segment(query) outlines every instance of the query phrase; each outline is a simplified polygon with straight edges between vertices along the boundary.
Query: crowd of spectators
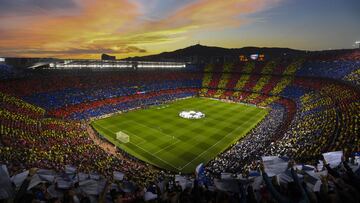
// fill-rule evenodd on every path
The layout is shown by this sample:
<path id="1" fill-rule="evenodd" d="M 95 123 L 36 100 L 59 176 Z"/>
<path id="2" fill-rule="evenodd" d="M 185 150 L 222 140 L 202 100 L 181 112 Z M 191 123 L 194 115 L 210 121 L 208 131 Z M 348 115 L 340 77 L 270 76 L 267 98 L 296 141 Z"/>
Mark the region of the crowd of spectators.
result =
<path id="1" fill-rule="evenodd" d="M 358 92 L 350 87 L 345 87 L 340 84 L 334 84 L 325 80 L 321 80 L 297 79 L 291 89 L 287 88 L 284 95 L 295 100 L 297 104 L 297 112 L 287 132 L 285 133 L 283 138 L 276 141 L 269 148 L 271 154 L 287 155 L 302 160 L 310 160 L 316 158 L 325 150 L 343 150 L 346 152 L 354 150 L 359 150 L 359 136 L 360 132 L 358 127 L 360 122 L 359 115 L 359 104 L 360 96 Z"/>
<path id="2" fill-rule="evenodd" d="M 0 61 L 0 80 L 3 80 L 13 78 L 15 74 L 15 72 L 11 66 L 4 64 L 3 65 Z"/>
<path id="3" fill-rule="evenodd" d="M 28 112 L 35 112 L 39 111 L 36 107 L 14 98 L 10 100 L 11 96 L 5 95 L 6 101 L 2 100 L 1 103 L 10 103 L 10 106 L 17 104 L 18 106 L 14 112 L 12 108 L 4 106 L 0 109 L 0 162 L 6 164 L 11 172 L 15 172 L 25 168 L 37 167 L 59 171 L 67 164 L 76 165 L 80 170 L 88 173 L 93 172 L 99 173 L 105 175 L 112 174 L 113 170 L 120 170 L 132 176 L 134 181 L 139 182 L 145 182 L 151 179 L 151 170 L 144 164 L 124 157 L 120 159 L 107 153 L 93 142 L 87 134 L 88 123 L 73 121 L 67 121 L 51 118 L 32 118 Z M 141 180 L 136 178 L 141 178 L 140 174 L 147 174 L 146 178 Z"/>
<path id="4" fill-rule="evenodd" d="M 40 74 L 33 76 L 23 80 L 13 80 L 0 83 L 0 86 L 4 92 L 20 97 L 26 101 L 46 109 L 48 114 L 60 118 L 85 119 L 111 113 L 133 107 L 137 105 L 147 105 L 155 102 L 148 99 L 152 97 L 166 97 L 166 94 L 170 94 L 175 98 L 189 96 L 196 94 L 196 89 L 201 87 L 202 73 L 182 72 L 175 71 L 161 72 L 154 74 L 146 71 L 141 73 L 125 72 L 111 72 L 106 74 L 102 72 L 97 73 L 74 73 L 74 75 L 66 73 L 60 74 L 56 77 L 51 74 L 47 77 Z M 167 98 L 154 98 L 153 100 L 159 99 L 163 100 Z"/>
<path id="5" fill-rule="evenodd" d="M 300 69 L 296 72 L 296 76 L 307 77 L 320 77 L 336 79 L 340 79 L 349 74 L 353 71 L 359 68 L 359 64 L 360 64 L 358 61 L 309 61 L 304 64 L 301 69 Z"/>
<path id="6" fill-rule="evenodd" d="M 326 79 L 313 80 L 310 78 L 292 77 L 284 76 L 276 81 L 281 81 L 276 85 L 271 85 L 274 89 L 266 92 L 277 93 L 287 101 L 294 101 L 296 105 L 286 105 L 286 115 L 292 119 L 289 120 L 283 119 L 283 116 L 274 116 L 275 102 L 279 98 L 262 95 L 263 92 L 256 91 L 252 87 L 245 92 L 235 90 L 224 93 L 232 96 L 225 96 L 222 98 L 259 105 L 270 99 L 272 102 L 266 104 L 267 107 L 270 104 L 272 111 L 263 121 L 260 125 L 251 132 L 248 136 L 237 143 L 227 151 L 219 156 L 209 164 L 209 169 L 216 173 L 223 171 L 235 171 L 242 167 L 248 163 L 247 157 L 255 158 L 267 154 L 289 156 L 297 160 L 306 161 L 313 160 L 321 156 L 321 152 L 328 150 L 344 150 L 346 153 L 353 150 L 357 151 L 360 150 L 359 124 L 359 107 L 360 95 L 356 88 L 346 86 L 346 85 Z M 289 128 L 281 128 L 282 133 L 279 133 L 279 126 L 274 123 L 287 123 Z M 267 76 L 261 76 L 259 80 Z M 273 123 L 270 121 L 277 121 Z"/>
<path id="7" fill-rule="evenodd" d="M 116 171 L 106 178 L 102 175 L 79 172 L 77 168 L 67 164 L 62 171 L 58 172 L 50 170 L 34 168 L 14 174 L 9 174 L 5 164 L 0 167 L 2 191 L 1 198 L 5 202 L 109 202 L 184 202 L 189 203 L 194 202 L 282 202 L 345 202 L 354 203 L 359 202 L 360 182 L 359 157 L 354 154 L 338 156 L 339 152 L 330 152 L 335 155 L 331 158 L 324 154 L 323 159 L 313 165 L 298 163 L 282 157 L 261 157 L 261 161 L 256 159 L 245 169 L 236 173 L 222 173 L 221 176 L 204 179 L 198 172 L 194 176 L 172 175 L 161 173 L 153 182 L 146 184 L 133 183 L 131 177 L 121 172 Z"/>
<path id="8" fill-rule="evenodd" d="M 236 77 L 238 81 L 232 81 L 232 86 L 225 85 L 231 80 L 232 76 L 228 75 L 205 73 L 173 72 L 115 73 L 111 75 L 104 73 L 53 76 L 37 76 L 0 82 L 0 97 L 0 163 L 5 164 L 8 171 L 4 167 L 0 168 L 0 178 L 6 172 L 10 177 L 29 169 L 26 180 L 22 183 L 14 183 L 17 189 L 11 189 L 11 194 L 16 196 L 16 202 L 28 202 L 32 200 L 54 202 L 141 202 L 147 200 L 158 202 L 290 202 L 359 202 L 359 197 L 354 193 L 359 192 L 358 166 L 344 159 L 338 167 L 334 168 L 324 163 L 325 169 L 316 167 L 312 172 L 324 174 L 315 176 L 315 184 L 304 168 L 295 167 L 293 161 L 289 162 L 287 178 L 275 176 L 283 181 L 270 180 L 264 168 L 257 160 L 266 155 L 286 156 L 307 164 L 319 159 L 323 152 L 342 150 L 347 157 L 352 152 L 360 152 L 360 94 L 358 90 L 358 62 L 352 60 L 322 61 L 306 61 L 302 59 L 290 61 L 275 61 L 259 64 L 251 62 L 243 64 L 241 68 L 243 74 Z M 79 121 L 120 111 L 160 104 L 175 99 L 198 95 L 211 96 L 217 95 L 221 98 L 263 106 L 271 109 L 265 119 L 244 138 L 209 163 L 206 168 L 208 181 L 206 185 L 192 176 L 175 176 L 152 167 L 128 155 L 119 149 L 116 155 L 111 155 L 95 144 L 88 134 L 88 123 Z M 283 75 L 258 75 L 263 72 L 267 74 L 271 70 L 281 70 Z M 68 173 L 63 171 L 64 166 L 74 166 L 78 172 Z M 232 184 L 223 179 L 224 172 L 231 173 Z M 28 189 L 34 178 L 41 179 L 40 183 Z M 356 87 L 340 82 L 330 80 L 335 79 L 350 81 Z M 115 173 L 125 175 L 121 180 L 114 180 Z M 34 106 L 8 94 L 14 95 L 39 106 Z M 227 71 L 231 70 L 232 66 L 228 64 L 222 68 Z M 314 80 L 310 77 L 331 78 Z M 54 117 L 72 119 L 72 121 L 53 118 Z M 241 178 L 233 182 L 234 175 Z M 45 179 L 51 174 L 55 179 Z M 38 170 L 29 168 L 42 168 Z M 0 183 L 4 184 L 2 177 Z"/>
<path id="9" fill-rule="evenodd" d="M 223 172 L 230 172 L 234 173 L 238 171 L 247 164 L 254 160 L 260 158 L 264 154 L 265 150 L 269 144 L 273 140 L 273 136 L 275 136 L 278 129 L 282 123 L 286 116 L 286 110 L 283 105 L 277 104 L 273 104 L 271 110 L 264 120 L 255 128 L 244 138 L 240 140 L 236 143 L 227 151 L 218 156 L 212 161 L 208 165 L 208 170 L 215 174 L 220 174 Z"/>
<path id="10" fill-rule="evenodd" d="M 343 80 L 347 81 L 355 85 L 356 86 L 360 86 L 360 68 L 359 69 L 357 69 L 352 72 L 344 77 Z M 359 68 L 360 66 L 360 65 L 359 63 Z"/>
<path id="11" fill-rule="evenodd" d="M 155 74 L 146 71 L 141 73 L 127 72 L 115 72 L 89 72 L 91 73 L 84 72 L 71 74 L 67 73 L 49 73 L 48 75 L 36 74 L 28 78 L 0 82 L 0 88 L 2 92 L 20 97 L 24 100 L 48 110 L 76 104 L 123 96 L 131 95 L 137 92 L 146 91 L 162 90 L 175 89 L 179 87 L 186 88 L 193 88 L 201 86 L 202 74 L 189 72 L 158 72 Z"/>
<path id="12" fill-rule="evenodd" d="M 54 114 L 58 113 L 60 117 L 61 116 L 67 116 L 67 118 L 78 120 L 81 119 L 87 119 L 113 113 L 120 111 L 125 111 L 139 107 L 154 105 L 160 104 L 164 102 L 180 98 L 190 97 L 197 94 L 198 89 L 194 88 L 187 88 L 183 89 L 170 90 L 167 90 L 150 92 L 146 94 L 138 94 L 117 98 L 103 100 L 92 103 L 88 103 L 84 105 L 80 105 L 74 106 L 78 111 L 74 112 L 69 111 L 73 108 L 66 108 L 63 112 L 55 111 Z"/>
<path id="13" fill-rule="evenodd" d="M 147 92 L 154 91 L 175 89 L 180 87 L 183 88 L 200 87 L 200 80 L 179 80 L 169 81 L 165 80 L 160 82 L 158 81 L 151 81 L 151 83 L 144 84 L 139 81 L 138 85 L 130 84 L 125 85 L 121 83 L 107 86 L 102 86 L 102 85 L 79 89 L 80 88 L 68 88 L 53 92 L 47 92 L 35 94 L 28 96 L 24 97 L 25 100 L 29 102 L 37 105 L 49 110 L 52 109 L 56 109 L 69 106 L 103 100 L 110 98 L 116 98 L 124 96 L 134 95 L 138 92 Z"/>

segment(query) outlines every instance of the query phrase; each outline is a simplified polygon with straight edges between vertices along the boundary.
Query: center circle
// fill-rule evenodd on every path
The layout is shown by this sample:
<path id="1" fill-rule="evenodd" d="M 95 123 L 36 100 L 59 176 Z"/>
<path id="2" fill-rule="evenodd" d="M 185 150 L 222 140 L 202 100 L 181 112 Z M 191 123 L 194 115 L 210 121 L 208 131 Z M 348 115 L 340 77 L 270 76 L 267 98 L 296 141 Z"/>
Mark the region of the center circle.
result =
<path id="1" fill-rule="evenodd" d="M 186 119 L 200 119 L 205 117 L 205 114 L 199 111 L 183 111 L 179 113 L 179 116 Z"/>

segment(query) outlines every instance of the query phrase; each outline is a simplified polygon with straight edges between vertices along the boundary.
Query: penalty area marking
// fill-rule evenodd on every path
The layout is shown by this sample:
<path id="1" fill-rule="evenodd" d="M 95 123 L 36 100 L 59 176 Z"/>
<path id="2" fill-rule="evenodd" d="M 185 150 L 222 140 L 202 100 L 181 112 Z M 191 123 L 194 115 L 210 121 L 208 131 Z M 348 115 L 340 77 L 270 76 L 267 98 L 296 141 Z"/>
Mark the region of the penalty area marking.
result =
<path id="1" fill-rule="evenodd" d="M 168 162 L 157 156 L 155 156 L 151 153 L 139 146 L 137 144 L 131 143 L 131 144 L 135 145 L 135 146 L 149 154 L 149 155 L 158 159 L 162 161 L 168 165 L 174 168 L 179 170 L 180 168 L 181 167 L 177 167 Z"/>
<path id="2" fill-rule="evenodd" d="M 171 136 L 167 134 L 163 133 L 163 132 L 156 128 L 145 125 L 133 120 L 131 122 L 137 123 L 136 124 L 144 127 L 149 128 L 158 132 L 163 135 L 164 135 L 166 136 L 171 138 L 168 138 L 172 140 L 175 139 L 179 141 L 180 141 L 179 139 L 173 136 Z"/>
<path id="3" fill-rule="evenodd" d="M 145 152 L 149 155 L 159 160 L 175 169 L 180 170 L 180 167 L 177 167 L 168 162 L 157 156 L 155 156 L 147 150 L 141 147 L 137 144 L 133 143 L 130 137 L 130 144 L 134 145 Z M 97 126 L 104 130 L 109 132 L 113 134 L 115 134 L 115 132 L 111 130 L 105 128 L 101 126 Z M 139 138 L 145 141 L 141 142 L 141 143 L 146 142 L 144 139 L 129 132 L 130 136 L 134 136 Z M 118 143 L 119 141 L 111 137 L 109 138 L 113 140 L 113 141 Z M 178 140 L 176 142 L 182 141 L 176 138 L 174 138 Z M 116 124 L 112 124 L 111 126 L 115 125 Z M 148 127 L 144 125 L 143 125 L 141 126 Z M 134 122 L 139 124 L 139 123 L 134 121 Z M 152 129 L 156 130 L 157 129 L 151 128 Z M 107 135 L 106 137 L 108 139 L 109 139 Z M 162 134 L 167 135 L 165 134 L 161 132 Z M 172 136 L 166 135 L 170 137 Z M 121 144 L 125 144 L 127 143 L 123 143 Z M 127 121 L 130 122 L 132 121 Z M 150 128 L 149 126 L 148 128 Z M 156 153 L 158 153 L 157 151 Z M 154 165 L 156 165 L 155 163 Z"/>
<path id="4" fill-rule="evenodd" d="M 167 149 L 172 146 L 178 143 L 179 142 L 180 142 L 179 138 L 178 140 L 171 144 L 166 147 L 163 147 L 165 148 L 158 150 L 160 151 L 155 152 L 154 155 L 155 155 L 165 150 L 166 149 Z"/>
<path id="5" fill-rule="evenodd" d="M 101 125 L 96 124 L 98 128 L 100 128 L 104 131 L 110 132 L 112 134 L 116 135 L 117 132 L 122 132 L 130 136 L 130 142 L 133 143 L 131 140 L 131 136 L 137 137 L 138 138 L 142 140 L 139 144 L 141 144 L 147 142 L 147 141 L 139 136 L 136 135 L 132 133 L 127 131 L 128 130 L 123 130 L 115 132 L 114 131 L 101 126 Z M 107 139 L 111 139 L 118 143 L 123 144 L 127 144 L 120 141 L 115 138 L 109 137 L 111 138 L 107 138 Z M 115 124 L 111 124 L 110 126 L 115 126 Z M 128 122 L 124 122 L 121 124 L 126 123 L 130 123 Z"/>

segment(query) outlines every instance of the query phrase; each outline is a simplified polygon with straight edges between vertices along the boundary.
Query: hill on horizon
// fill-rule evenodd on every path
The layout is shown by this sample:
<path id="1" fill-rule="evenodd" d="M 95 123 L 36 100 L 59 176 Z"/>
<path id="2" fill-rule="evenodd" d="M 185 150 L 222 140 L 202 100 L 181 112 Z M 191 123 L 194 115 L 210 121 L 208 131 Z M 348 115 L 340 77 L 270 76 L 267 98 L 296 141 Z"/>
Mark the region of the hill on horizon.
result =
<path id="1" fill-rule="evenodd" d="M 163 52 L 159 54 L 137 57 L 129 57 L 122 60 L 139 61 L 193 61 L 195 57 L 197 61 L 208 61 L 215 58 L 230 58 L 237 58 L 241 55 L 245 55 L 248 56 L 252 54 L 263 54 L 267 57 L 277 57 L 283 55 L 294 55 L 305 54 L 306 51 L 287 48 L 269 47 L 254 47 L 232 48 L 225 48 L 213 46 L 206 46 L 199 44 L 195 45 L 169 52 Z"/>

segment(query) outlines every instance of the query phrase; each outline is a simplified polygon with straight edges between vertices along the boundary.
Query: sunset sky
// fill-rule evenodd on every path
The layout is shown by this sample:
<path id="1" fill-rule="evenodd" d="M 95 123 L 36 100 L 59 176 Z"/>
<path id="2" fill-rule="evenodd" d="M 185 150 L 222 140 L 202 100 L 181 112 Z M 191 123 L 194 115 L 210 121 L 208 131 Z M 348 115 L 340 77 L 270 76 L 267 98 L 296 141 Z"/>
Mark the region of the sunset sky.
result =
<path id="1" fill-rule="evenodd" d="M 174 50 L 199 43 L 204 45 L 234 48 L 246 46 L 288 47 L 297 49 L 314 50 L 349 48 L 354 48 L 354 42 L 360 39 L 360 0 L 0 0 L 0 56 L 48 57 L 69 58 L 99 58 L 101 53 L 107 53 L 121 58 L 153 54 Z"/>

